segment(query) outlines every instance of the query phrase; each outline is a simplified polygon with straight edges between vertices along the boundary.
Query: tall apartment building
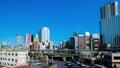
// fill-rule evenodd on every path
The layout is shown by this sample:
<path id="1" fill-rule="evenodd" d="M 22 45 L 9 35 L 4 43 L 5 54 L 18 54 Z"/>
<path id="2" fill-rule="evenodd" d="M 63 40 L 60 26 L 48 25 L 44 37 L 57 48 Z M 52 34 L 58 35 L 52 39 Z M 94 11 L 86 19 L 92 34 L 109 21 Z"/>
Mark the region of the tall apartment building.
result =
<path id="1" fill-rule="evenodd" d="M 39 39 L 41 39 L 38 41 L 43 42 L 49 42 L 50 40 L 50 29 L 48 27 L 44 27 L 40 29 Z"/>

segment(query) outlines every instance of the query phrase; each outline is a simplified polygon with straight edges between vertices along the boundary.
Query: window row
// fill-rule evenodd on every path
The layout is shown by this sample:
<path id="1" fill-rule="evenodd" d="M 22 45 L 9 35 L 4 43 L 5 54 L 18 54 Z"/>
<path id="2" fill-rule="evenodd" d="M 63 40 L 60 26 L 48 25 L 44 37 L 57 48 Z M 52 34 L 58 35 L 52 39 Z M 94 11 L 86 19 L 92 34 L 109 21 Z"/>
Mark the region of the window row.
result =
<path id="1" fill-rule="evenodd" d="M 2 63 L 2 65 L 9 66 L 16 66 L 16 64 L 4 63 Z"/>
<path id="2" fill-rule="evenodd" d="M 19 62 L 18 61 L 18 59 L 13 59 L 7 58 L 9 59 L 5 58 L 0 58 L 0 61 L 5 61 L 3 60 L 8 61 L 6 60 L 11 61 Z"/>
<path id="3" fill-rule="evenodd" d="M 19 54 L 15 53 L 0 53 L 0 55 L 8 55 L 17 56 Z"/>

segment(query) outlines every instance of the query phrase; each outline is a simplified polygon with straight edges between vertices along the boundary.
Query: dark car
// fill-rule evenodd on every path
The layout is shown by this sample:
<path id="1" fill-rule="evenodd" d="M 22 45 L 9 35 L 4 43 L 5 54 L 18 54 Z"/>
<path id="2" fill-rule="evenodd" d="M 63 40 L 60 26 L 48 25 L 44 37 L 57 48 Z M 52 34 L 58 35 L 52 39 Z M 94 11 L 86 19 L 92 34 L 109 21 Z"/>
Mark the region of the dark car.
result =
<path id="1" fill-rule="evenodd" d="M 80 65 L 80 62 L 75 60 L 73 62 L 78 65 Z"/>
<path id="2" fill-rule="evenodd" d="M 69 68 L 74 68 L 74 63 L 73 65 L 71 61 L 67 61 L 66 64 L 68 67 Z"/>

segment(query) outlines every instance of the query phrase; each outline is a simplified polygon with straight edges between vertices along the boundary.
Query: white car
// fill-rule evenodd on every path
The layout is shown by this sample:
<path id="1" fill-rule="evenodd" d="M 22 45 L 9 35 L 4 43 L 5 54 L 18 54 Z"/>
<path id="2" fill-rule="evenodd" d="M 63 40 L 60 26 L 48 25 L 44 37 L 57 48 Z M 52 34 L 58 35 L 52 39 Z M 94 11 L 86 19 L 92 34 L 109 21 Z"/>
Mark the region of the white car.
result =
<path id="1" fill-rule="evenodd" d="M 107 68 L 105 66 L 97 64 L 96 64 L 92 67 L 95 68 Z"/>

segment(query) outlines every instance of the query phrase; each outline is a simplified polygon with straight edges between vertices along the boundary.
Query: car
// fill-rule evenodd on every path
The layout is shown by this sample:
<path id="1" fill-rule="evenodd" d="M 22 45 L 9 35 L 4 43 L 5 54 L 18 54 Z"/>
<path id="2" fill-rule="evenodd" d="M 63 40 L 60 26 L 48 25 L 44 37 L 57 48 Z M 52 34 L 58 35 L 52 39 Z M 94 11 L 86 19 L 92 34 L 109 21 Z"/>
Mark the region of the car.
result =
<path id="1" fill-rule="evenodd" d="M 96 64 L 95 64 L 94 63 L 93 68 L 108 68 L 102 65 Z"/>
<path id="2" fill-rule="evenodd" d="M 75 68 L 73 63 L 71 61 L 67 61 L 66 64 L 68 67 L 69 68 Z"/>
<path id="3" fill-rule="evenodd" d="M 71 61 L 67 61 L 66 63 L 67 65 L 71 65 L 72 64 Z"/>
<path id="4" fill-rule="evenodd" d="M 73 62 L 78 65 L 80 65 L 80 62 L 75 60 Z"/>
<path id="5" fill-rule="evenodd" d="M 80 65 L 80 62 L 78 61 L 74 62 L 78 65 Z"/>

